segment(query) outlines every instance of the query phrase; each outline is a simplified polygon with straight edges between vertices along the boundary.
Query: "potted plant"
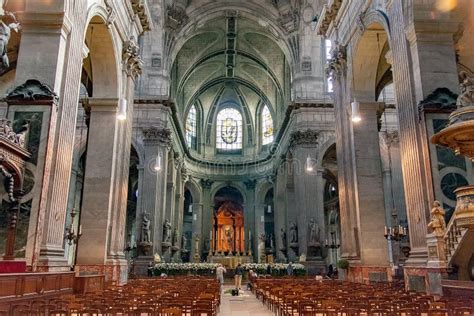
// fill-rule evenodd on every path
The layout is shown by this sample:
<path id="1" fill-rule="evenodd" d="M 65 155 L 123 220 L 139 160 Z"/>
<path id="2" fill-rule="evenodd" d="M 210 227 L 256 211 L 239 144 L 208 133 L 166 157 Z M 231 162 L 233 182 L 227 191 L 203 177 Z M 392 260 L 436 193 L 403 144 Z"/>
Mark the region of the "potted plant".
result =
<path id="1" fill-rule="evenodd" d="M 344 280 L 346 279 L 347 271 L 348 267 L 349 269 L 349 261 L 345 259 L 342 259 L 337 262 L 338 272 L 338 277 L 340 280 Z"/>

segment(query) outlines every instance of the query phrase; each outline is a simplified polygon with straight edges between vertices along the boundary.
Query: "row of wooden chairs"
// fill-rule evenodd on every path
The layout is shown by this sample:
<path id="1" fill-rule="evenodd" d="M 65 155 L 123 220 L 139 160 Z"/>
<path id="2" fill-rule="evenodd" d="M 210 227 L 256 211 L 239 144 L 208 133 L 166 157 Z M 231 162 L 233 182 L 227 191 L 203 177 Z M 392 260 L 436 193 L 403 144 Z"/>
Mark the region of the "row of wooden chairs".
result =
<path id="1" fill-rule="evenodd" d="M 157 279 L 143 279 L 131 280 L 126 286 L 111 286 L 103 291 L 79 295 L 65 295 L 48 299 L 31 300 L 31 302 L 13 305 L 9 311 L 0 312 L 0 316 L 6 315 L 31 316 L 45 316 L 49 315 L 60 316 L 103 316 L 179 316 L 183 315 L 190 316 L 216 316 L 220 303 L 220 289 L 219 284 L 215 279 L 188 277 Z"/>
<path id="2" fill-rule="evenodd" d="M 341 316 L 371 315 L 378 316 L 394 315 L 407 316 L 418 316 L 422 315 L 433 316 L 464 316 L 473 315 L 473 307 L 470 299 L 466 298 L 435 299 L 431 296 L 415 293 L 407 293 L 402 287 L 387 283 L 374 284 L 370 285 L 329 280 L 322 282 L 318 282 L 313 279 L 258 279 L 255 283 L 255 296 L 277 315 L 286 316 L 302 315 Z"/>

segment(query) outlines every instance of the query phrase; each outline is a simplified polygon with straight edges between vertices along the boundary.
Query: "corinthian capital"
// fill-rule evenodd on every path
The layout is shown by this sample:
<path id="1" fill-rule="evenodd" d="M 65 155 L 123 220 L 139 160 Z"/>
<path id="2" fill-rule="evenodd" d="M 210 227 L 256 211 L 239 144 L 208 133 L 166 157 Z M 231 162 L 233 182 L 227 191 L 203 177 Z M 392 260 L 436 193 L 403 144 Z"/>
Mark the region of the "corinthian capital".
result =
<path id="1" fill-rule="evenodd" d="M 142 73 L 143 62 L 139 53 L 139 47 L 135 41 L 134 38 L 130 38 L 129 40 L 124 43 L 122 55 L 124 69 L 129 76 L 135 79 Z"/>
<path id="2" fill-rule="evenodd" d="M 333 78 L 334 80 L 343 73 L 346 67 L 347 61 L 347 51 L 346 46 L 343 46 L 338 44 L 332 51 L 331 55 L 331 59 L 329 60 L 327 65 L 326 67 L 326 71 L 327 75 Z"/>

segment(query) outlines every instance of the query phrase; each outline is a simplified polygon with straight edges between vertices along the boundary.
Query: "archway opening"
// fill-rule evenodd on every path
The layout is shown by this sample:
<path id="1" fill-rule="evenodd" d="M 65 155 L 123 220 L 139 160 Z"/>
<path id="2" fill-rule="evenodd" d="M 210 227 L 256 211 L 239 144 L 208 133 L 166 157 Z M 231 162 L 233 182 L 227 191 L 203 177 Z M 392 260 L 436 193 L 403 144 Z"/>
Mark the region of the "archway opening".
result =
<path id="1" fill-rule="evenodd" d="M 213 228 L 211 234 L 213 242 L 211 253 L 214 249 L 218 254 L 233 255 L 243 253 L 245 249 L 245 244 L 244 240 L 245 236 L 244 223 L 244 218 L 243 197 L 239 190 L 229 186 L 221 189 L 216 193 L 214 197 Z"/>

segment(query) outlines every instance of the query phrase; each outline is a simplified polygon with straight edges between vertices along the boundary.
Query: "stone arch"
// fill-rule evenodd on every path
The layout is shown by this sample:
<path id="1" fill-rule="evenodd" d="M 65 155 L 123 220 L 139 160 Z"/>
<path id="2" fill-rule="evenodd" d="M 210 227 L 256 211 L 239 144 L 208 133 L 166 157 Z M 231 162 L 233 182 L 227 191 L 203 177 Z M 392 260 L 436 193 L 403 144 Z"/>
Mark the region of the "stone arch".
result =
<path id="1" fill-rule="evenodd" d="M 243 199 L 243 204 L 245 205 L 248 199 L 245 193 L 246 191 L 242 185 L 237 183 L 233 183 L 229 184 L 225 183 L 218 183 L 213 185 L 210 196 L 213 202 L 214 198 L 219 190 L 226 187 L 231 187 L 237 190 L 241 195 Z"/>
<path id="2" fill-rule="evenodd" d="M 86 24 L 86 28 L 84 36 L 84 43 L 88 50 L 88 57 L 91 59 L 92 73 L 93 78 L 92 83 L 93 92 L 92 97 L 97 98 L 119 98 L 122 86 L 121 81 L 121 62 L 120 53 L 122 45 L 117 32 L 114 27 L 107 24 L 107 14 L 104 8 L 98 6 L 94 6 L 90 9 L 88 19 Z"/>
<path id="3" fill-rule="evenodd" d="M 350 52 L 348 55 L 351 60 L 351 73 L 347 75 L 351 80 L 350 88 L 353 87 L 353 96 L 359 100 L 376 102 L 377 73 L 380 62 L 385 56 L 381 55 L 386 44 L 391 48 L 390 25 L 387 15 L 382 10 L 374 10 L 367 13 L 363 18 L 360 25 L 354 25 L 358 28 L 351 43 Z"/>
<path id="4" fill-rule="evenodd" d="M 274 189 L 274 184 L 270 182 L 266 181 L 267 182 L 262 183 L 258 186 L 256 200 L 257 204 L 263 204 L 265 200 L 265 198 L 267 194 L 270 190 Z"/>
<path id="5" fill-rule="evenodd" d="M 336 145 L 336 140 L 335 136 L 330 136 L 329 139 L 325 140 L 325 142 L 319 146 L 319 150 L 318 150 L 320 154 L 319 158 L 317 161 L 317 168 L 320 169 L 322 168 L 323 161 L 326 154 L 332 147 Z"/>
<path id="6" fill-rule="evenodd" d="M 192 178 L 188 180 L 185 185 L 185 188 L 189 190 L 193 199 L 193 203 L 195 203 L 200 204 L 202 200 L 202 192 L 201 188 L 197 182 L 193 179 Z"/>

